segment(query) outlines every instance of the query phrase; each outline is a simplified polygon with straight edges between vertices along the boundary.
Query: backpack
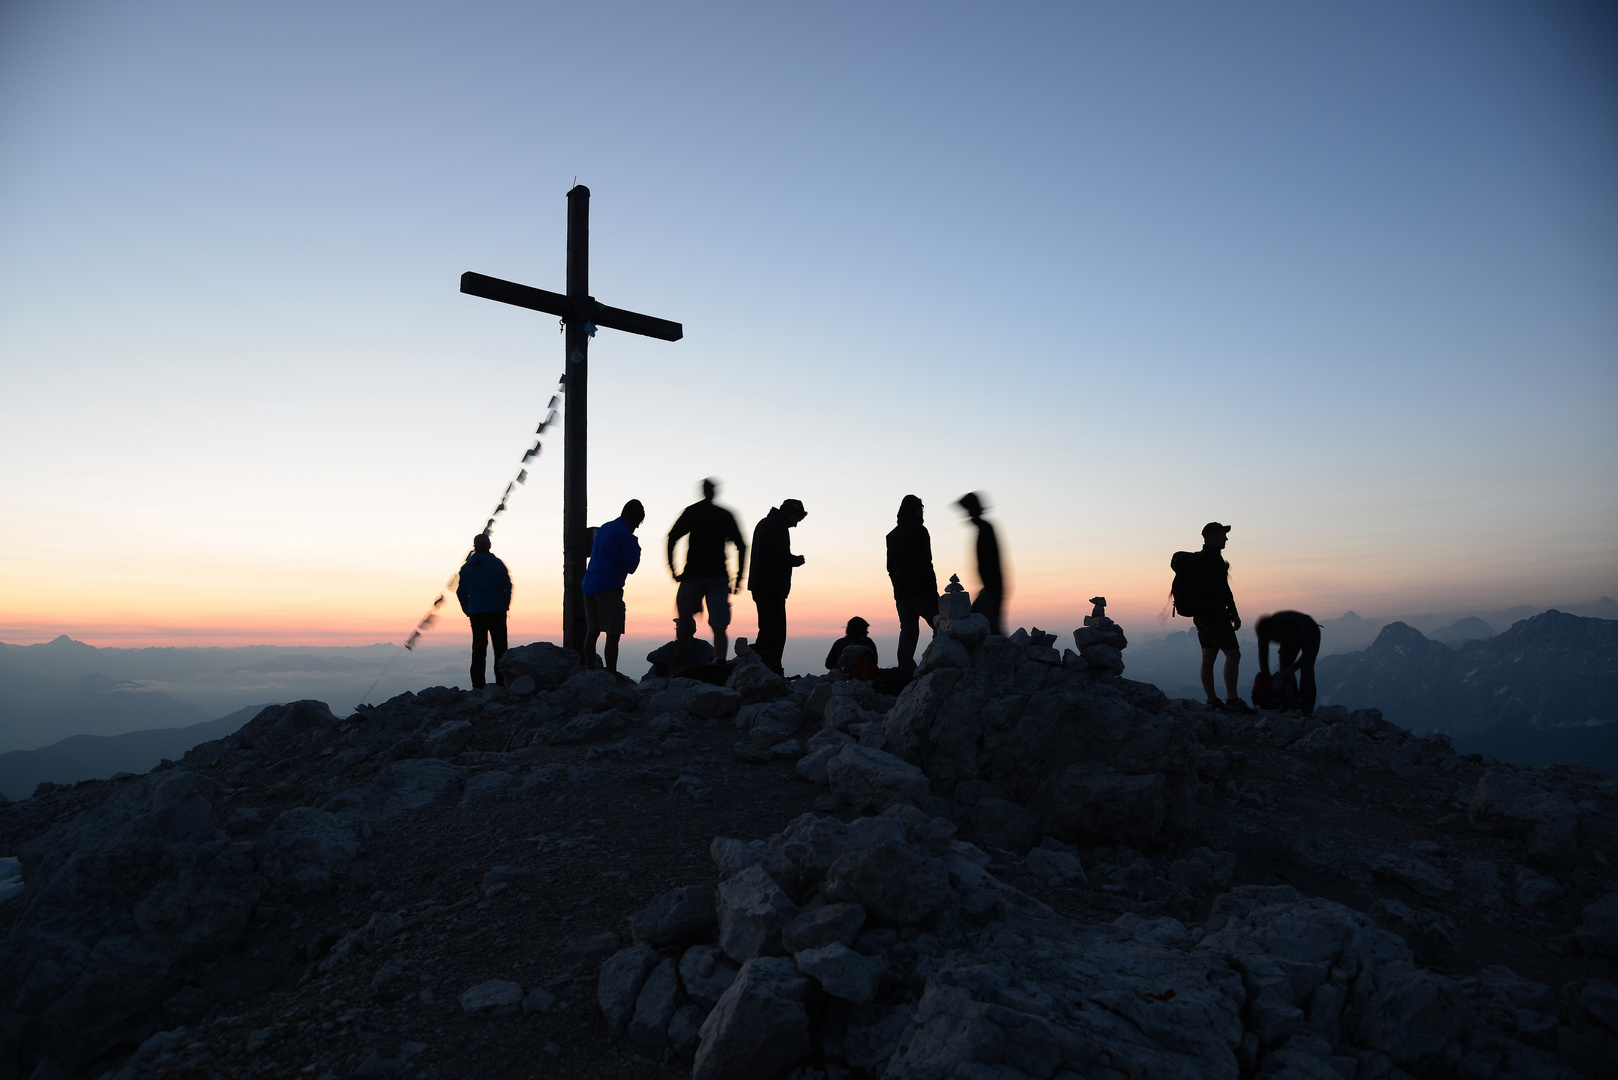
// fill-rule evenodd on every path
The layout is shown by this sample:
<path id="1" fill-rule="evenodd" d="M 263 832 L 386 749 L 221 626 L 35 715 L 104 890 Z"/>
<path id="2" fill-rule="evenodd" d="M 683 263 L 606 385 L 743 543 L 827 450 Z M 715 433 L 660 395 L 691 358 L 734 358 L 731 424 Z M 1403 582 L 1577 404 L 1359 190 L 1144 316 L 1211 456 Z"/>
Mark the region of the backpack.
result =
<path id="1" fill-rule="evenodd" d="M 851 645 L 845 647 L 839 657 L 839 669 L 848 677 L 871 681 L 876 679 L 879 671 L 873 651 L 864 645 Z"/>
<path id="2" fill-rule="evenodd" d="M 1180 551 L 1173 554 L 1170 565 L 1175 574 L 1170 589 L 1174 613 L 1182 617 L 1195 618 L 1201 613 L 1205 598 L 1204 570 L 1195 552 Z"/>

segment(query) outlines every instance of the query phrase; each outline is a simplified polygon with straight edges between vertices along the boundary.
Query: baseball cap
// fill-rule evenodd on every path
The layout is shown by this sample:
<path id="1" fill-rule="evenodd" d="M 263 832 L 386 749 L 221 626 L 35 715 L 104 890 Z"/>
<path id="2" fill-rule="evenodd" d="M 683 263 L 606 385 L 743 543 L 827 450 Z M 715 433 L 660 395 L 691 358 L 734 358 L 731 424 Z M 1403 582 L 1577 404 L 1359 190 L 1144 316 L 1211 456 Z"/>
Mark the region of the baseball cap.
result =
<path id="1" fill-rule="evenodd" d="M 1205 537 L 1218 533 L 1228 534 L 1231 530 L 1231 526 L 1222 524 L 1217 522 L 1209 522 L 1202 528 L 1202 535 Z"/>
<path id="2" fill-rule="evenodd" d="M 806 516 L 807 512 L 799 499 L 784 499 L 780 509 L 797 513 Z"/>

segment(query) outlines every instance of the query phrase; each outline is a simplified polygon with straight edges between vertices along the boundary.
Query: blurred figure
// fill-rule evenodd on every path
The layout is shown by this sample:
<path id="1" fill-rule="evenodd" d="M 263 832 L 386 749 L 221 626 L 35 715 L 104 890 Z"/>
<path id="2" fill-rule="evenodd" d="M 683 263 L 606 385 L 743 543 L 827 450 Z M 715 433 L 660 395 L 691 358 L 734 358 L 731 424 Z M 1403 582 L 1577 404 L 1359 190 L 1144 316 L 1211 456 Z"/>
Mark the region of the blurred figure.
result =
<path id="1" fill-rule="evenodd" d="M 804 564 L 804 557 L 791 553 L 789 530 L 806 518 L 806 511 L 799 500 L 787 499 L 777 508 L 770 510 L 755 528 L 748 584 L 757 611 L 758 633 L 754 648 L 769 668 L 779 674 L 783 674 L 782 660 L 787 633 L 785 603 L 790 592 L 793 569 Z"/>
<path id="2" fill-rule="evenodd" d="M 990 634 L 1002 634 L 1002 613 L 1004 598 L 1004 585 L 1000 551 L 994 527 L 983 517 L 984 509 L 980 495 L 974 492 L 961 497 L 957 504 L 967 513 L 969 522 L 977 528 L 976 555 L 981 588 L 972 605 L 972 612 L 984 615 L 988 621 Z"/>
<path id="3" fill-rule="evenodd" d="M 620 516 L 596 530 L 587 569 L 582 584 L 587 637 L 581 656 L 587 668 L 595 668 L 601 663 L 596 656 L 596 644 L 601 634 L 606 633 L 605 668 L 616 674 L 620 640 L 625 630 L 627 616 L 624 593 L 627 576 L 637 571 L 641 556 L 641 548 L 634 534 L 646 516 L 640 500 L 631 499 L 623 507 Z"/>
<path id="4" fill-rule="evenodd" d="M 703 499 L 685 508 L 667 536 L 667 561 L 672 576 L 680 584 L 676 599 L 676 652 L 672 669 L 676 672 L 685 664 L 687 652 L 695 631 L 695 616 L 707 603 L 708 621 L 713 631 L 715 662 L 724 663 L 728 652 L 729 595 L 741 590 L 747 547 L 733 513 L 713 502 L 719 485 L 712 477 L 702 482 Z M 676 572 L 673 556 L 677 540 L 688 536 L 685 570 Z M 738 556 L 734 587 L 728 573 L 726 543 L 734 545 Z"/>
<path id="5" fill-rule="evenodd" d="M 1269 646 L 1272 641 L 1278 645 L 1278 667 L 1274 677 L 1283 680 L 1295 672 L 1299 675 L 1299 706 L 1305 714 L 1313 713 L 1317 694 L 1315 667 L 1321 644 L 1321 627 L 1313 618 L 1300 612 L 1288 610 L 1260 617 L 1254 625 L 1257 637 L 1259 671 L 1269 676 Z"/>
<path id="6" fill-rule="evenodd" d="M 898 669 L 903 676 L 913 675 L 916 667 L 915 651 L 919 638 L 919 621 L 924 620 L 931 629 L 938 611 L 938 589 L 930 545 L 930 535 L 923 524 L 924 506 L 920 498 L 912 494 L 904 497 L 898 510 L 896 528 L 887 534 L 887 568 L 892 584 L 900 626 L 897 653 Z"/>
<path id="7" fill-rule="evenodd" d="M 833 643 L 826 657 L 825 666 L 827 670 L 842 670 L 846 672 L 843 659 L 845 650 L 851 646 L 869 651 L 868 664 L 873 669 L 870 674 L 849 672 L 863 678 L 874 678 L 876 668 L 879 662 L 876 643 L 869 635 L 869 622 L 857 616 L 850 619 L 846 625 L 844 636 Z"/>
<path id="8" fill-rule="evenodd" d="M 505 686 L 499 667 L 500 659 L 507 650 L 507 616 L 512 594 L 512 584 L 505 564 L 491 553 L 491 540 L 487 533 L 479 533 L 473 540 L 473 551 L 460 569 L 456 594 L 462 610 L 469 617 L 472 633 L 471 682 L 473 691 L 486 686 L 486 664 L 488 644 L 493 643 L 496 685 Z"/>

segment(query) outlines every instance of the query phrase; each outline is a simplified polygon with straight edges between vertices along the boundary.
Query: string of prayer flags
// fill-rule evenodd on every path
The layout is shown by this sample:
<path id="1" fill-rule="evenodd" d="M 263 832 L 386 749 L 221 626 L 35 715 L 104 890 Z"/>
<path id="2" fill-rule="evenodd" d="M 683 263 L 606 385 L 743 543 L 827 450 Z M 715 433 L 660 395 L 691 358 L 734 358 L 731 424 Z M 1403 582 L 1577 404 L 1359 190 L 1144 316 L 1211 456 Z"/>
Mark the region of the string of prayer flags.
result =
<path id="1" fill-rule="evenodd" d="M 541 452 L 544 432 L 558 419 L 556 407 L 565 393 L 565 376 L 546 405 L 546 414 L 535 429 L 536 438 L 532 447 L 524 453 L 519 470 L 514 479 L 507 484 L 495 508 L 482 530 L 486 536 L 490 533 L 499 515 L 508 509 L 509 498 L 517 485 L 525 485 L 528 478 L 527 464 L 537 458 Z M 445 601 L 448 594 L 456 589 L 459 583 L 458 571 L 447 580 L 444 593 L 439 595 L 403 645 L 406 650 L 413 650 L 425 631 L 430 629 L 438 619 L 437 610 Z"/>

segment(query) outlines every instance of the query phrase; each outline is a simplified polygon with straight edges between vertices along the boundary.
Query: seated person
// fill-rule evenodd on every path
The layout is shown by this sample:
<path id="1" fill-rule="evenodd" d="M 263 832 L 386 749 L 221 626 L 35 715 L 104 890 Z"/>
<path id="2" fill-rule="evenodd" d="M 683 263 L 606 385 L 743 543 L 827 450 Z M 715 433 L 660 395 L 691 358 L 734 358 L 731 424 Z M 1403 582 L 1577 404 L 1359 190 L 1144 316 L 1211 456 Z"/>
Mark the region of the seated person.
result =
<path id="1" fill-rule="evenodd" d="M 877 663 L 877 648 L 875 642 L 869 636 L 869 623 L 861 617 L 854 617 L 847 622 L 845 636 L 837 640 L 832 646 L 827 656 L 825 665 L 828 670 L 840 670 L 843 650 L 850 645 L 858 645 L 870 650 L 872 666 Z"/>

